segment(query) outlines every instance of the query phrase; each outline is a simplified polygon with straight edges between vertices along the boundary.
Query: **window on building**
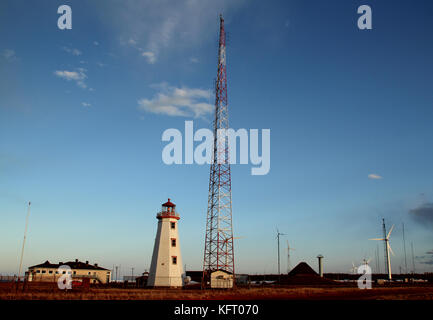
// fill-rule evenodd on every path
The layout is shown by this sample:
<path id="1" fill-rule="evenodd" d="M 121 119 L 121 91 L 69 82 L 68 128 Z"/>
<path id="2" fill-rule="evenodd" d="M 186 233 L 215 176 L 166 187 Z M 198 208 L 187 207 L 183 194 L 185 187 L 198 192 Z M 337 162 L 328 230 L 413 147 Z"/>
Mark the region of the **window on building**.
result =
<path id="1" fill-rule="evenodd" d="M 60 272 L 57 271 L 54 273 L 58 274 Z"/>
<path id="2" fill-rule="evenodd" d="M 63 271 L 62 274 L 66 274 L 66 271 Z"/>
<path id="3" fill-rule="evenodd" d="M 92 272 L 88 272 L 88 275 L 92 274 L 90 273 Z"/>
<path id="4" fill-rule="evenodd" d="M 171 238 L 171 245 L 172 247 L 176 247 L 176 239 L 175 238 Z"/>
<path id="5" fill-rule="evenodd" d="M 42 273 L 46 273 L 46 270 L 42 270 Z"/>
<path id="6" fill-rule="evenodd" d="M 175 222 L 171 222 L 171 229 L 175 229 Z"/>
<path id="7" fill-rule="evenodd" d="M 177 263 L 177 256 L 172 256 L 172 264 L 176 265 Z"/>
<path id="8" fill-rule="evenodd" d="M 52 274 L 54 272 L 51 270 L 50 269 L 49 274 Z"/>
<path id="9" fill-rule="evenodd" d="M 73 271 L 73 274 L 76 274 L 76 271 Z"/>
<path id="10" fill-rule="evenodd" d="M 36 270 L 36 273 L 40 273 L 41 271 L 40 270 Z"/>

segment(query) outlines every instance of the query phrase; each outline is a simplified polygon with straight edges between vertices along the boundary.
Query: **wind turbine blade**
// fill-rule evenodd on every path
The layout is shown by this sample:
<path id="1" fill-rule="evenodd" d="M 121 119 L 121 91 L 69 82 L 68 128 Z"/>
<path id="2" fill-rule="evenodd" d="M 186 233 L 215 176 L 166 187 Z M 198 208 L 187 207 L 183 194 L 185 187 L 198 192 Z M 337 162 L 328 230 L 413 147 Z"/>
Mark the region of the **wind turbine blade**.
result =
<path id="1" fill-rule="evenodd" d="M 374 238 L 372 239 L 368 239 L 371 240 L 382 241 L 386 239 L 380 238 Z"/>
<path id="2" fill-rule="evenodd" d="M 394 227 L 394 226 L 393 224 L 386 238 L 389 239 L 391 233 Z"/>
<path id="3" fill-rule="evenodd" d="M 388 242 L 388 247 L 391 252 L 394 257 L 395 255 L 389 243 Z"/>

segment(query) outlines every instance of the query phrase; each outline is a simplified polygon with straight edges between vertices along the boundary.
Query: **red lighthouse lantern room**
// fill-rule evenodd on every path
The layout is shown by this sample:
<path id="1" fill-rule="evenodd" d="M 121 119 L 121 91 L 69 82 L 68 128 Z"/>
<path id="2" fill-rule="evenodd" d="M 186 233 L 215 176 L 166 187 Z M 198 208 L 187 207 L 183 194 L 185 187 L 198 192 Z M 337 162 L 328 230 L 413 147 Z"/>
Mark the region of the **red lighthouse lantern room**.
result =
<path id="1" fill-rule="evenodd" d="M 169 197 L 167 202 L 162 204 L 162 208 L 161 212 L 158 213 L 157 216 L 158 219 L 167 218 L 174 218 L 178 220 L 180 219 L 180 217 L 178 213 L 176 211 L 176 205 L 170 201 L 170 199 Z"/>

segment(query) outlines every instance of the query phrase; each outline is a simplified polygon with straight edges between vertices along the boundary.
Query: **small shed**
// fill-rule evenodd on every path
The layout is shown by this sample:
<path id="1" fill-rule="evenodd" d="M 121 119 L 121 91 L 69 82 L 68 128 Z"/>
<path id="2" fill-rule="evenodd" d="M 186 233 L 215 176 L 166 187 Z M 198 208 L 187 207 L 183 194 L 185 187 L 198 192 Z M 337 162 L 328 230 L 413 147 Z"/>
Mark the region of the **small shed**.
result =
<path id="1" fill-rule="evenodd" d="M 210 284 L 211 288 L 233 288 L 233 274 L 229 272 L 222 270 L 217 270 L 211 273 L 211 279 Z"/>

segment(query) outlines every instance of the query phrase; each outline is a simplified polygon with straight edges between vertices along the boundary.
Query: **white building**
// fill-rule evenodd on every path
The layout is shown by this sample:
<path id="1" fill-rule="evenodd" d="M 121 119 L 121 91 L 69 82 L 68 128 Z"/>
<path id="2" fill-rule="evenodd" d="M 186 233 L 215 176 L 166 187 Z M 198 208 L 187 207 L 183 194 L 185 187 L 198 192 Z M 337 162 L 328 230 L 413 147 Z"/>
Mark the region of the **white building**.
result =
<path id="1" fill-rule="evenodd" d="M 58 269 L 62 266 L 67 266 L 71 269 L 68 272 L 73 280 L 81 281 L 85 279 L 89 279 L 89 283 L 96 284 L 105 284 L 111 282 L 111 271 L 105 268 L 101 267 L 96 263 L 93 265 L 86 261 L 85 263 L 75 259 L 76 260 L 63 263 L 62 261 L 57 264 L 50 263 L 48 260 L 41 264 L 31 266 L 26 273 L 28 281 L 41 282 L 57 282 L 60 277 L 68 271 Z"/>
<path id="2" fill-rule="evenodd" d="M 233 279 L 233 275 L 229 272 L 222 270 L 217 270 L 211 273 L 211 278 L 210 282 L 211 288 L 219 288 L 219 289 L 223 288 L 227 289 L 228 288 L 233 288 L 233 283 L 234 283 Z"/>
<path id="3" fill-rule="evenodd" d="M 178 231 L 178 222 L 180 217 L 175 208 L 177 206 L 169 201 L 163 204 L 161 212 L 157 213 L 158 224 L 153 253 L 147 286 L 154 287 L 181 287 L 184 285 L 183 276 L 183 269 Z"/>

